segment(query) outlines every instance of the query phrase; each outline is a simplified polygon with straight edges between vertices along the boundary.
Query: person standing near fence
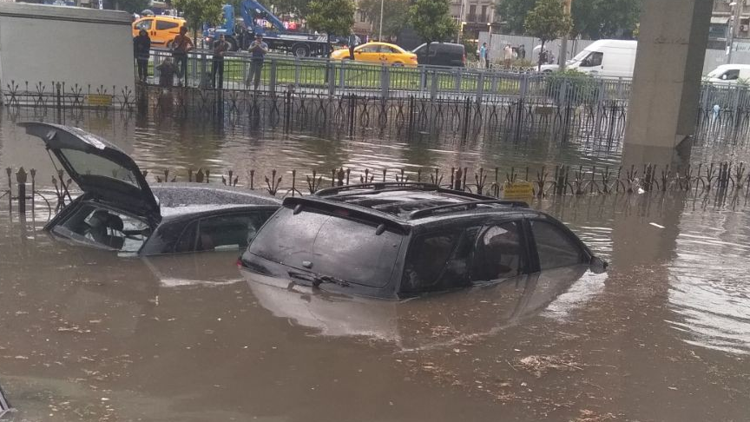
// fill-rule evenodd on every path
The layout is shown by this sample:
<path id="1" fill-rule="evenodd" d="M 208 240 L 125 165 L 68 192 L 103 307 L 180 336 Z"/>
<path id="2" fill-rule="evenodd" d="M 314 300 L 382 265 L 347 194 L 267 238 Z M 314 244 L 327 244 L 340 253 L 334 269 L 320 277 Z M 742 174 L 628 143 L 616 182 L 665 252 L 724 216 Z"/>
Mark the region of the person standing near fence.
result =
<path id="1" fill-rule="evenodd" d="M 138 36 L 133 38 L 134 51 L 134 55 L 136 59 L 138 72 L 138 80 L 143 83 L 147 83 L 148 73 L 148 65 L 150 54 L 151 42 L 146 30 L 141 29 Z"/>
<path id="2" fill-rule="evenodd" d="M 177 68 L 177 75 L 179 79 L 178 86 L 182 86 L 182 79 L 185 78 L 185 83 L 187 86 L 187 53 L 194 48 L 193 42 L 187 34 L 187 28 L 183 25 L 180 29 L 180 34 L 176 36 L 172 44 L 173 48 L 173 55 L 175 59 Z"/>
<path id="3" fill-rule="evenodd" d="M 268 52 L 269 49 L 267 43 L 264 42 L 262 38 L 262 34 L 256 34 L 255 41 L 253 41 L 248 50 L 251 55 L 251 64 L 249 73 L 246 80 L 246 86 L 249 87 L 252 83 L 256 92 L 259 88 L 262 70 L 265 56 Z"/>
<path id="4" fill-rule="evenodd" d="M 215 41 L 213 45 L 212 76 L 211 83 L 214 88 L 223 89 L 224 63 L 224 58 L 225 54 L 230 48 L 230 44 L 225 39 L 225 35 L 221 34 L 218 40 Z M 218 76 L 218 84 L 216 84 L 217 74 Z"/>
<path id="5" fill-rule="evenodd" d="M 510 69 L 511 67 L 512 62 L 513 58 L 513 52 L 512 48 L 510 44 L 506 44 L 505 48 L 504 49 L 504 65 L 506 69 Z"/>
<path id="6" fill-rule="evenodd" d="M 483 43 L 480 48 L 479 51 L 479 68 L 486 68 L 487 60 L 487 47 L 486 43 Z"/>
<path id="7" fill-rule="evenodd" d="M 526 56 L 525 46 L 523 44 L 518 47 L 518 55 L 519 59 L 524 60 L 525 60 Z"/>

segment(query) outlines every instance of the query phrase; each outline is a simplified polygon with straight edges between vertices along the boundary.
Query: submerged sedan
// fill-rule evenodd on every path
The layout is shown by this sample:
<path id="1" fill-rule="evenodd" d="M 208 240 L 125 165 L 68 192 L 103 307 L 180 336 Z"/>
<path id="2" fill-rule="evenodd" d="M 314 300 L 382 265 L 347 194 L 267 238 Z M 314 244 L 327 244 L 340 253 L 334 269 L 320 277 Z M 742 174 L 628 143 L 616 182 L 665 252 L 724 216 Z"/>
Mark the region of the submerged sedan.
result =
<path id="1" fill-rule="evenodd" d="M 76 198 L 52 219 L 44 228 L 55 236 L 70 242 L 102 249 L 145 255 L 221 250 L 243 250 L 263 224 L 279 208 L 279 201 L 235 188 L 218 188 L 207 185 L 170 183 L 150 188 L 142 172 L 129 156 L 106 140 L 77 128 L 47 123 L 21 123 L 28 134 L 39 137 L 83 193 Z"/>
<path id="2" fill-rule="evenodd" d="M 265 224 L 241 258 L 240 265 L 249 282 L 290 290 L 294 289 L 388 299 L 404 299 L 425 294 L 487 285 L 530 274 L 568 267 L 590 266 L 594 272 L 605 272 L 606 263 L 594 256 L 581 240 L 559 221 L 520 202 L 504 201 L 421 183 L 377 183 L 325 189 L 310 197 L 287 198 L 277 213 Z"/>

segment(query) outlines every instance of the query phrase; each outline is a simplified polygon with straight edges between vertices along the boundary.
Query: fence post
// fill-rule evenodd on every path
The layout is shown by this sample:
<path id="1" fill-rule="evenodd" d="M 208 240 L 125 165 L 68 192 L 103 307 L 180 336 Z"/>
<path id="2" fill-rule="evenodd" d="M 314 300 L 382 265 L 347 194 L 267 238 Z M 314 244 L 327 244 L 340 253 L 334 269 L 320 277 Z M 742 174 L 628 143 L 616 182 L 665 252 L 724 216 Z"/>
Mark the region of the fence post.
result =
<path id="1" fill-rule="evenodd" d="M 494 94 L 498 94 L 498 75 L 496 72 L 492 72 L 491 75 L 491 92 Z"/>
<path id="2" fill-rule="evenodd" d="M 461 92 L 462 70 L 456 70 L 455 79 L 455 90 L 459 93 Z"/>
<path id="3" fill-rule="evenodd" d="M 335 65 L 329 58 L 326 62 L 326 67 L 328 74 L 328 85 L 329 95 L 332 96 L 335 94 L 335 85 L 336 87 L 335 78 Z"/>
<path id="4" fill-rule="evenodd" d="M 528 92 L 529 78 L 529 74 L 525 72 L 522 76 L 520 83 L 519 96 L 519 100 L 524 101 L 526 100 L 526 97 Z"/>
<path id="5" fill-rule="evenodd" d="M 345 65 L 347 61 L 346 60 L 342 60 L 340 65 L 339 80 L 339 87 L 342 92 L 342 94 L 345 88 Z"/>
<path id="6" fill-rule="evenodd" d="M 478 78 L 477 84 L 476 101 L 477 104 L 481 104 L 484 91 L 484 80 L 485 72 L 480 72 Z"/>
<path id="7" fill-rule="evenodd" d="M 421 66 L 419 67 L 420 73 L 420 93 L 423 93 L 426 88 L 427 83 L 426 78 L 426 68 L 425 66 Z"/>
<path id="8" fill-rule="evenodd" d="M 431 100 L 435 100 L 437 96 L 438 88 L 439 75 L 437 70 L 433 69 L 432 74 L 431 89 L 430 96 Z"/>
<path id="9" fill-rule="evenodd" d="M 269 85 L 269 89 L 271 93 L 275 93 L 276 91 L 277 68 L 277 63 L 276 59 L 272 59 L 271 62 L 270 73 L 269 78 L 270 76 Z"/>
<path id="10" fill-rule="evenodd" d="M 381 96 L 383 100 L 387 100 L 389 96 L 390 76 L 389 71 L 391 70 L 383 64 L 381 68 L 382 69 L 381 74 Z"/>
<path id="11" fill-rule="evenodd" d="M 17 197 L 18 201 L 18 206 L 19 214 L 23 216 L 26 211 L 26 188 L 27 174 L 22 166 L 16 174 L 16 176 L 18 187 L 18 193 Z"/>
<path id="12" fill-rule="evenodd" d="M 623 78 L 619 76 L 618 81 L 617 94 L 617 98 L 618 100 L 622 99 L 623 95 Z"/>
<path id="13" fill-rule="evenodd" d="M 299 91 L 300 85 L 300 68 L 301 62 L 300 58 L 295 56 L 295 62 L 294 60 L 295 66 L 295 89 Z"/>

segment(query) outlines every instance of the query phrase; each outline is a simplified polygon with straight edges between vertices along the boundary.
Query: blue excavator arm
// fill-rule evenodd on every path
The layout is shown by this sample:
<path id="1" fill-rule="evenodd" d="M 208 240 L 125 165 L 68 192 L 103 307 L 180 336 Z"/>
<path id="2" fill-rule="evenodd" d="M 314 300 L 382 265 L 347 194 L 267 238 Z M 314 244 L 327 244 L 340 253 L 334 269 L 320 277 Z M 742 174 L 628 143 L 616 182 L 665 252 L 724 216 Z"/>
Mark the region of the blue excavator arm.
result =
<path id="1" fill-rule="evenodd" d="M 256 19 L 264 19 L 271 23 L 278 31 L 283 32 L 285 29 L 283 22 L 259 2 L 252 0 L 243 0 L 240 5 L 240 13 L 248 29 L 255 33 L 264 33 L 264 28 L 256 24 Z"/>

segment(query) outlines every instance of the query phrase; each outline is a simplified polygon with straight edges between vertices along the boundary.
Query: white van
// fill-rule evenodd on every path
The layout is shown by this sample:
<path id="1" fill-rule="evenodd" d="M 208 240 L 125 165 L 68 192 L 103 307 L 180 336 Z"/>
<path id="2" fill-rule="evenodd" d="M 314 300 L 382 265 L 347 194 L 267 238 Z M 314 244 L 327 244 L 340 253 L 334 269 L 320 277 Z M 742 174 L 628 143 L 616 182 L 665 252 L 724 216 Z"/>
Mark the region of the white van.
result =
<path id="1" fill-rule="evenodd" d="M 740 80 L 750 80 L 750 65 L 736 64 L 728 64 L 726 65 L 721 65 L 706 75 L 709 82 L 714 83 L 730 83 L 735 84 Z"/>
<path id="2" fill-rule="evenodd" d="M 634 71 L 637 47 L 637 41 L 621 40 L 598 40 L 587 47 L 573 58 L 566 63 L 567 69 L 572 69 L 595 76 L 616 78 L 623 77 L 629 78 L 633 76 Z M 559 65 L 547 65 L 541 67 L 541 72 L 552 72 L 559 69 Z"/>

